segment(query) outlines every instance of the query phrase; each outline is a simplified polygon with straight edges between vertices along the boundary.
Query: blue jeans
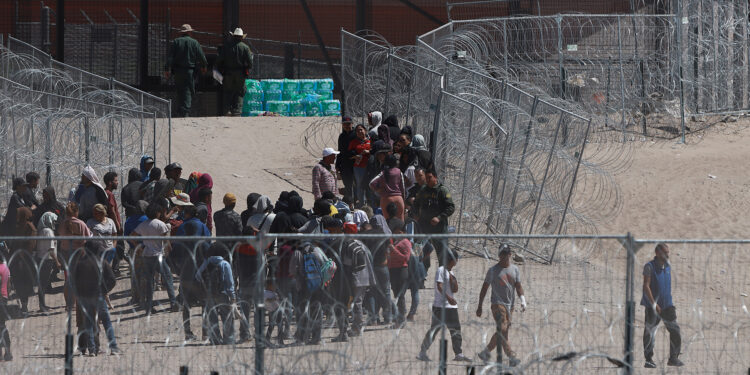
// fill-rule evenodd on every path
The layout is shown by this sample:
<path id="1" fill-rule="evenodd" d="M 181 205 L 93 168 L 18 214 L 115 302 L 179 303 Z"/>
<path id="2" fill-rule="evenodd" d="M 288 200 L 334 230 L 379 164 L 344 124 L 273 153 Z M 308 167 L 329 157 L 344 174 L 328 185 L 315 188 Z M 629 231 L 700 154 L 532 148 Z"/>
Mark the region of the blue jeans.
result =
<path id="1" fill-rule="evenodd" d="M 366 168 L 360 167 L 353 167 L 355 182 L 354 196 L 355 200 L 359 200 L 361 204 L 365 204 L 365 193 L 368 188 L 369 190 L 368 182 L 366 179 Z"/>
<path id="2" fill-rule="evenodd" d="M 375 287 L 370 287 L 369 295 L 370 294 L 368 305 L 369 307 L 369 319 L 372 320 L 377 319 L 380 308 L 383 310 L 383 318 L 385 323 L 390 323 L 392 307 L 390 281 L 390 275 L 387 266 L 379 265 L 373 267 L 376 283 Z"/>
<path id="3" fill-rule="evenodd" d="M 170 302 L 173 306 L 177 304 L 174 291 L 172 274 L 170 268 L 165 260 L 160 261 L 158 256 L 154 257 L 144 257 L 145 274 L 147 285 L 145 292 L 145 308 L 147 312 L 150 312 L 153 306 L 154 278 L 155 273 L 159 272 L 162 278 L 162 282 L 167 291 Z"/>
<path id="4" fill-rule="evenodd" d="M 101 296 L 97 302 L 97 311 L 99 319 L 101 319 L 102 325 L 104 327 L 105 333 L 107 337 L 110 349 L 117 349 L 117 344 L 114 329 L 111 320 L 108 308 L 105 298 Z"/>

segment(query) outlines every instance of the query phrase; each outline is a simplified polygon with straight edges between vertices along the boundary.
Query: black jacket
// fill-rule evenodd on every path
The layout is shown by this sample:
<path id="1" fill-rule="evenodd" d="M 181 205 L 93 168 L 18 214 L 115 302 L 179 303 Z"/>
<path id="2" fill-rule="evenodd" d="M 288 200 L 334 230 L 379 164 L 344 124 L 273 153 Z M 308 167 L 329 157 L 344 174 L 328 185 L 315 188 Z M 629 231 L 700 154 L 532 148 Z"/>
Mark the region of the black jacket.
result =
<path id="1" fill-rule="evenodd" d="M 125 211 L 125 216 L 128 217 L 136 215 L 141 215 L 143 214 L 137 204 L 137 203 L 141 198 L 139 190 L 142 184 L 140 171 L 136 168 L 131 168 L 128 174 L 128 184 L 122 189 L 121 196 L 121 204 Z"/>

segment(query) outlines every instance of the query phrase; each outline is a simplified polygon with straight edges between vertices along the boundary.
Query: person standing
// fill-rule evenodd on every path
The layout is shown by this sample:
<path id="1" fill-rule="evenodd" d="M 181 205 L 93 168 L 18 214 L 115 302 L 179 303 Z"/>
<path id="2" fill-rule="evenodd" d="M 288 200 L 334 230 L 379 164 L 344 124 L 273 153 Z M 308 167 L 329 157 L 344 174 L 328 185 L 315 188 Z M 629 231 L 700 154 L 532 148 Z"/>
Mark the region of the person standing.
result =
<path id="1" fill-rule="evenodd" d="M 207 60 L 198 41 L 192 38 L 191 34 L 193 30 L 189 24 L 183 24 L 178 32 L 179 36 L 173 40 L 170 46 L 167 58 L 167 64 L 165 68 L 165 76 L 168 80 L 173 73 L 177 94 L 177 116 L 182 117 L 187 117 L 190 112 L 192 104 L 192 99 L 195 94 L 195 90 L 194 73 L 196 68 L 200 68 L 202 74 L 206 74 Z"/>
<path id="2" fill-rule="evenodd" d="M 354 188 L 353 195 L 355 204 L 362 205 L 365 203 L 365 194 L 367 186 L 366 178 L 371 146 L 370 140 L 367 137 L 367 132 L 364 125 L 360 124 L 355 129 L 355 138 L 350 141 L 348 145 L 348 151 L 347 158 L 352 160 L 354 180 Z"/>
<path id="3" fill-rule="evenodd" d="M 402 173 L 397 166 L 398 161 L 395 155 L 391 154 L 386 156 L 381 174 L 372 180 L 369 185 L 372 190 L 380 197 L 380 206 L 386 219 L 390 219 L 392 217 L 386 208 L 391 203 L 395 204 L 396 210 L 395 217 L 403 221 L 405 205 L 404 201 L 406 194 L 406 190 Z"/>
<path id="4" fill-rule="evenodd" d="M 354 137 L 354 133 L 352 129 L 352 119 L 349 117 L 342 117 L 342 131 L 338 137 L 338 150 L 341 156 L 337 158 L 335 165 L 337 171 L 344 185 L 344 190 L 340 193 L 343 195 L 352 195 L 354 190 L 354 180 L 353 167 L 354 163 L 352 159 L 351 159 L 353 155 L 349 152 L 349 143 Z"/>
<path id="5" fill-rule="evenodd" d="M 645 307 L 645 323 L 643 340 L 645 363 L 644 368 L 657 368 L 653 360 L 655 336 L 655 330 L 662 319 L 670 337 L 670 352 L 667 365 L 679 367 L 685 364 L 678 359 L 681 349 L 681 339 L 680 328 L 677 323 L 676 310 L 672 300 L 671 289 L 671 267 L 669 261 L 669 246 L 664 243 L 658 243 L 655 248 L 655 255 L 654 259 L 645 264 L 643 271 L 643 293 L 641 305 Z"/>
<path id="6" fill-rule="evenodd" d="M 219 50 L 217 59 L 215 63 L 216 68 L 222 73 L 223 77 L 222 85 L 224 112 L 226 115 L 239 116 L 242 111 L 244 92 L 245 94 L 245 79 L 249 78 L 253 63 L 252 53 L 250 47 L 242 41 L 246 36 L 241 28 L 237 28 L 230 33 L 231 39 L 226 42 Z"/>
<path id="7" fill-rule="evenodd" d="M 226 193 L 223 198 L 224 208 L 214 213 L 213 219 L 216 229 L 216 236 L 241 236 L 243 227 L 240 215 L 233 209 L 235 208 L 237 199 L 235 195 L 231 193 Z M 230 249 L 234 249 L 235 241 L 224 242 Z"/>
<path id="8" fill-rule="evenodd" d="M 411 254 L 412 246 L 411 241 L 407 238 L 401 238 L 394 244 L 390 244 L 390 249 L 387 262 L 391 284 L 394 296 L 396 300 L 396 308 L 395 320 L 393 328 L 403 328 L 406 321 L 406 307 L 405 294 L 409 283 L 408 264 Z M 389 224 L 391 231 L 394 235 L 400 235 L 405 233 L 405 225 L 403 221 L 397 218 L 392 218 Z"/>
<path id="9" fill-rule="evenodd" d="M 521 363 L 511 348 L 508 335 L 511 322 L 511 315 L 514 305 L 516 293 L 520 299 L 521 311 L 525 311 L 527 305 L 525 300 L 523 288 L 520 281 L 520 271 L 517 266 L 511 263 L 512 250 L 506 243 L 500 246 L 498 263 L 490 268 L 487 273 L 480 292 L 479 301 L 476 313 L 477 317 L 482 317 L 482 305 L 488 289 L 491 287 L 491 310 L 496 323 L 496 330 L 487 346 L 478 356 L 484 361 L 488 361 L 491 353 L 497 346 L 498 335 L 497 330 L 501 335 L 500 339 L 502 348 L 509 358 L 509 364 L 514 367 Z"/>
<path id="10" fill-rule="evenodd" d="M 6 321 L 10 320 L 10 317 L 7 311 L 8 297 L 9 295 L 8 288 L 10 277 L 10 272 L 3 255 L 0 252 L 0 280 L 0 360 L 7 362 L 12 360 L 11 345 L 11 341 L 9 331 L 6 326 Z"/>
<path id="11" fill-rule="evenodd" d="M 104 188 L 100 183 L 99 179 L 94 169 L 90 166 L 86 166 L 83 170 L 80 183 L 74 195 L 74 200 L 79 206 L 79 218 L 84 222 L 86 222 L 93 217 L 93 207 L 97 204 L 101 204 L 105 206 L 105 208 L 109 206 L 109 200 L 106 192 Z"/>
<path id="12" fill-rule="evenodd" d="M 107 217 L 106 208 L 100 204 L 94 205 L 93 213 L 93 217 L 86 222 L 86 224 L 94 237 L 108 237 L 117 235 L 117 229 L 115 223 L 111 218 Z M 95 240 L 102 245 L 103 250 L 102 254 L 95 254 L 111 265 L 115 255 L 117 243 L 119 241 L 107 240 Z"/>
<path id="13" fill-rule="evenodd" d="M 169 241 L 165 240 L 144 240 L 143 260 L 145 268 L 145 277 L 146 283 L 144 307 L 147 315 L 157 312 L 153 307 L 154 273 L 159 272 L 168 294 L 172 311 L 175 312 L 179 310 L 174 293 L 172 273 L 166 260 L 170 247 Z M 168 236 L 170 231 L 166 224 L 161 220 L 164 216 L 164 208 L 159 204 L 152 203 L 148 205 L 146 211 L 147 221 L 141 223 L 131 234 L 131 236 Z"/>
<path id="14" fill-rule="evenodd" d="M 119 186 L 119 180 L 117 172 L 111 171 L 104 175 L 103 179 L 108 199 L 107 213 L 107 217 L 113 220 L 116 230 L 116 235 L 122 236 L 123 234 L 122 220 L 114 192 Z M 125 251 L 124 242 L 120 241 L 116 241 L 116 251 L 112 263 L 112 267 L 115 275 L 119 275 L 119 264 L 122 259 L 125 259 Z"/>
<path id="15" fill-rule="evenodd" d="M 54 212 L 45 212 L 39 220 L 37 226 L 39 239 L 36 242 L 36 248 L 34 254 L 35 261 L 40 267 L 37 293 L 39 300 L 40 312 L 47 312 L 49 309 L 45 302 L 45 297 L 46 293 L 51 287 L 51 278 L 52 272 L 55 266 L 60 270 L 62 266 L 57 257 L 57 241 L 53 239 L 57 225 L 58 217 Z"/>
<path id="16" fill-rule="evenodd" d="M 17 177 L 13 179 L 12 184 L 13 194 L 12 194 L 8 204 L 6 213 L 3 220 L 0 234 L 9 236 L 13 236 L 16 229 L 18 209 L 27 206 L 27 204 L 23 198 L 27 191 L 28 185 L 26 181 L 23 178 Z"/>
<path id="17" fill-rule="evenodd" d="M 182 167 L 180 163 L 174 162 L 164 167 L 164 173 L 166 178 L 174 182 L 173 188 L 175 197 L 176 196 L 186 191 L 185 190 L 188 182 L 186 179 L 181 178 L 182 172 Z"/>
<path id="18" fill-rule="evenodd" d="M 447 233 L 448 227 L 448 219 L 455 211 L 455 206 L 452 200 L 451 195 L 447 188 L 438 182 L 438 177 L 436 171 L 430 170 L 425 172 L 425 180 L 426 184 L 417 192 L 413 207 L 416 213 L 418 225 L 421 233 L 430 234 L 440 234 Z M 449 250 L 446 239 L 431 239 L 432 246 L 436 249 L 436 253 L 439 265 L 443 265 L 443 253 Z M 427 269 L 429 268 L 429 253 L 426 253 L 423 260 Z"/>
<path id="19" fill-rule="evenodd" d="M 332 171 L 331 166 L 335 161 L 339 151 L 336 151 L 331 148 L 324 148 L 322 152 L 322 160 L 314 166 L 312 173 L 312 192 L 315 200 L 321 199 L 324 192 L 329 191 L 333 192 L 334 194 L 338 192 L 337 181 Z"/>
<path id="20" fill-rule="evenodd" d="M 424 361 L 430 360 L 426 353 L 442 325 L 443 315 L 445 318 L 445 325 L 449 330 L 451 337 L 451 342 L 455 356 L 454 361 L 458 361 L 471 362 L 471 359 L 465 356 L 462 352 L 462 340 L 461 329 L 458 312 L 458 305 L 454 295 L 458 292 L 458 283 L 452 270 L 458 261 L 451 255 L 445 266 L 440 266 L 436 272 L 435 281 L 435 296 L 432 311 L 431 325 L 422 342 L 419 354 L 416 359 Z"/>
<path id="21" fill-rule="evenodd" d="M 31 210 L 27 207 L 20 207 L 17 211 L 17 225 L 14 234 L 15 236 L 24 237 L 26 239 L 9 241 L 9 246 L 12 251 L 9 266 L 13 273 L 13 283 L 16 294 L 21 303 L 21 310 L 24 315 L 28 314 L 28 298 L 34 294 L 34 286 L 36 282 L 36 266 L 33 257 L 33 253 L 36 249 L 36 241 L 34 238 L 37 234 L 36 226 L 31 222 L 32 214 Z M 40 300 L 40 310 L 45 311 L 45 307 Z"/>
<path id="22" fill-rule="evenodd" d="M 33 171 L 26 174 L 25 178 L 27 183 L 27 190 L 24 196 L 24 200 L 29 208 L 33 210 L 40 205 L 37 195 L 40 178 L 40 176 L 37 172 L 33 172 Z"/>

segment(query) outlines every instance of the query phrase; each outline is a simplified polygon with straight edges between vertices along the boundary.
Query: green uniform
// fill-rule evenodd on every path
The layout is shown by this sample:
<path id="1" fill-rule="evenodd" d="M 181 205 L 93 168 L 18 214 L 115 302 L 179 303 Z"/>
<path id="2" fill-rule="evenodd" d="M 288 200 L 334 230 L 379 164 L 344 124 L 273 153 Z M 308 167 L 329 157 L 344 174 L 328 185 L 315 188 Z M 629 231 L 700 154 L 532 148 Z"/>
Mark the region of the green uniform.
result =
<path id="1" fill-rule="evenodd" d="M 173 74 L 177 91 L 177 116 L 187 116 L 190 111 L 195 90 L 194 74 L 196 68 L 202 68 L 207 66 L 206 58 L 199 43 L 194 39 L 188 35 L 184 35 L 177 38 L 172 41 L 167 59 L 167 68 L 171 70 Z"/>
<path id="2" fill-rule="evenodd" d="M 252 67 L 252 53 L 249 46 L 241 41 L 233 38 L 228 44 L 222 46 L 217 57 L 216 66 L 223 75 L 223 97 L 225 113 L 229 112 L 234 115 L 240 115 L 243 105 L 242 101 L 245 93 L 245 79 L 248 77 L 249 71 Z"/>
<path id="3" fill-rule="evenodd" d="M 448 219 L 455 211 L 455 206 L 450 193 L 446 187 L 440 184 L 432 187 L 425 185 L 417 192 L 413 206 L 416 211 L 418 217 L 417 221 L 421 233 L 430 234 L 437 234 L 446 233 L 448 228 Z M 444 239 L 431 239 L 432 245 L 436 251 L 437 258 L 440 266 L 444 266 L 444 254 L 449 250 L 448 245 L 448 241 Z M 423 261 L 426 268 L 429 268 L 429 253 L 425 253 Z M 431 219 L 437 216 L 441 221 L 436 225 L 431 225 Z"/>

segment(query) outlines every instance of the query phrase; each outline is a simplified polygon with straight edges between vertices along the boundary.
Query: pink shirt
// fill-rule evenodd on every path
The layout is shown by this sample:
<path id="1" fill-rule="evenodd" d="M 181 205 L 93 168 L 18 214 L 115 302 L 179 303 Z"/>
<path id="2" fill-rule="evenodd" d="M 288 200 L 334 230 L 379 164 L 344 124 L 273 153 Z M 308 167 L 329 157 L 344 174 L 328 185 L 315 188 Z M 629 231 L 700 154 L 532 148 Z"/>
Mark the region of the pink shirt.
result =
<path id="1" fill-rule="evenodd" d="M 8 297 L 8 282 L 10 278 L 10 272 L 8 266 L 4 263 L 0 263 L 0 295 L 7 299 Z"/>

